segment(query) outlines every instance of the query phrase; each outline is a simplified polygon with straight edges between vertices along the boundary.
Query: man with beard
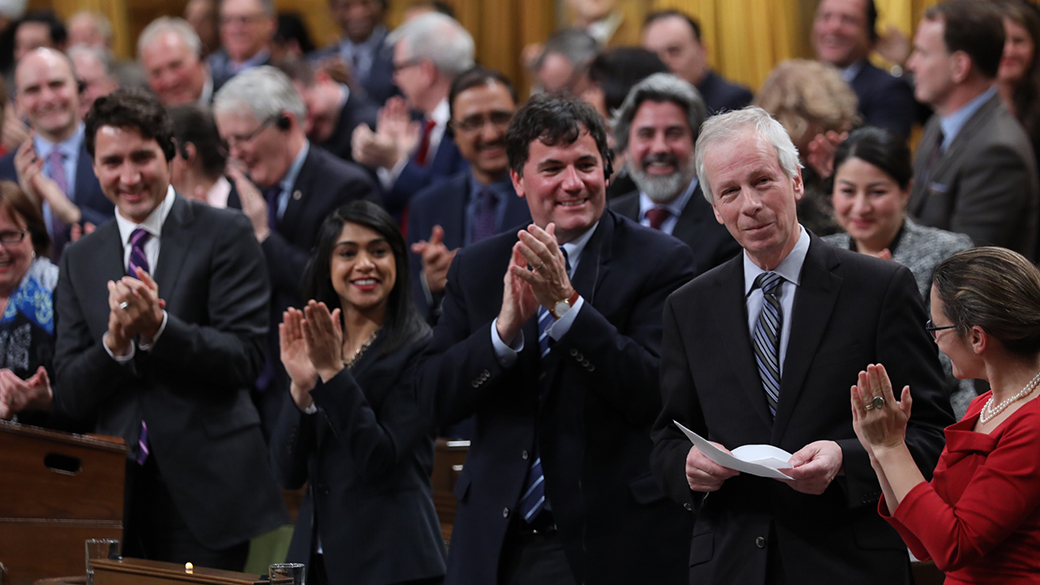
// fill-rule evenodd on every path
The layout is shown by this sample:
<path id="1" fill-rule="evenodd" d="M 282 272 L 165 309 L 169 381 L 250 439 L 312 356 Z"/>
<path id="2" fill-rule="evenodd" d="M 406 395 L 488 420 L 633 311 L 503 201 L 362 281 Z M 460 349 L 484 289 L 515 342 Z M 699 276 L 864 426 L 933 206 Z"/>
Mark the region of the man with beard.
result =
<path id="1" fill-rule="evenodd" d="M 694 252 L 696 273 L 701 274 L 736 255 L 741 248 L 725 228 L 716 221 L 710 205 L 703 197 L 694 166 L 694 148 L 699 129 L 706 117 L 706 106 L 695 88 L 673 74 L 658 73 L 650 76 L 633 87 L 614 118 L 616 150 L 624 153 L 629 173 L 638 190 L 611 200 L 611 209 L 623 216 L 673 236 L 685 242 Z"/>

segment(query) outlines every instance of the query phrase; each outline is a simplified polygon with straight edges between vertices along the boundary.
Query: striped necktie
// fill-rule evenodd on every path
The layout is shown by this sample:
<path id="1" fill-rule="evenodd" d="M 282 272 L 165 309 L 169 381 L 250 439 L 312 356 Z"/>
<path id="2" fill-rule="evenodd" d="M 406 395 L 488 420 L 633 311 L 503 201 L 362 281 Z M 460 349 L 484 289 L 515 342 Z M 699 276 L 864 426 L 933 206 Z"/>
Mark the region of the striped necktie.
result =
<path id="1" fill-rule="evenodd" d="M 146 272 L 150 272 L 150 267 L 144 249 L 145 244 L 150 239 L 150 234 L 145 230 L 141 228 L 136 228 L 131 234 L 130 238 L 131 250 L 128 263 L 127 274 L 137 279 L 136 272 L 136 268 L 140 267 Z"/>
<path id="2" fill-rule="evenodd" d="M 763 304 L 754 331 L 753 340 L 755 357 L 771 414 L 775 417 L 779 395 L 780 379 L 780 334 L 782 326 L 782 310 L 779 298 L 779 286 L 784 279 L 778 274 L 773 272 L 763 272 L 756 279 L 752 288 L 761 288 L 763 292 Z"/>

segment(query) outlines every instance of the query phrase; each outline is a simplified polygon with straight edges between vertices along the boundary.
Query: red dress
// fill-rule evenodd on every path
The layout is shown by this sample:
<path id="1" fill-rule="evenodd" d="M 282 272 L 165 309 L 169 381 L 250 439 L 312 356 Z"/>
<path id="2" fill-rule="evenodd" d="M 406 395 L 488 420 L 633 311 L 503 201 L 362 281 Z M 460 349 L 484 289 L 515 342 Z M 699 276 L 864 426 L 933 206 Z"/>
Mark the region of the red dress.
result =
<path id="1" fill-rule="evenodd" d="M 992 393 L 988 392 L 973 400 L 963 419 L 944 430 L 947 444 L 936 467 L 931 483 L 921 482 L 910 491 L 890 517 L 883 497 L 878 511 L 900 534 L 916 558 L 934 561 L 947 575 L 946 584 L 1040 584 L 1040 398 L 1025 403 L 988 435 L 973 431 L 979 412 Z"/>

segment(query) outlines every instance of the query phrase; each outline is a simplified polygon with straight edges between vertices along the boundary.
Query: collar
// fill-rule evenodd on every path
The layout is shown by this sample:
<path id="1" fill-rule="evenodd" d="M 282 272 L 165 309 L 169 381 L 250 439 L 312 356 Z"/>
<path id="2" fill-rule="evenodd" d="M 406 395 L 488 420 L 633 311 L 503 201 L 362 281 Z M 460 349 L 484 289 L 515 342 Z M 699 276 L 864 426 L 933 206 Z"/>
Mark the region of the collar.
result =
<path id="1" fill-rule="evenodd" d="M 337 88 L 339 91 L 339 96 L 337 100 L 337 105 L 336 110 L 337 112 L 341 110 L 349 99 L 350 93 L 349 87 L 344 84 L 337 84 Z"/>
<path id="2" fill-rule="evenodd" d="M 387 31 L 384 25 L 380 24 L 375 27 L 369 37 L 364 41 L 360 43 L 355 43 L 345 36 L 342 38 L 340 43 L 341 47 L 346 48 L 351 51 L 364 50 L 368 52 L 373 51 L 382 43 L 387 34 Z"/>
<path id="3" fill-rule="evenodd" d="M 207 71 L 205 78 L 204 84 L 197 102 L 203 106 L 209 107 L 212 101 L 213 93 L 213 80 L 211 74 Z"/>
<path id="4" fill-rule="evenodd" d="M 943 134 L 942 150 L 947 150 L 963 127 L 967 122 L 984 104 L 987 101 L 997 93 L 997 88 L 995 84 L 988 89 L 980 94 L 956 111 L 946 116 L 940 117 L 940 124 Z"/>
<path id="5" fill-rule="evenodd" d="M 567 257 L 571 265 L 569 274 L 570 278 L 574 275 L 584 249 L 598 227 L 599 220 L 584 233 L 570 242 L 560 245 L 567 253 Z"/>
<path id="6" fill-rule="evenodd" d="M 435 122 L 437 127 L 446 127 L 450 119 L 450 107 L 447 98 L 443 98 L 428 115 L 427 117 Z"/>
<path id="7" fill-rule="evenodd" d="M 228 60 L 231 65 L 231 69 L 236 72 L 241 72 L 247 69 L 255 67 L 260 65 L 270 58 L 270 52 L 267 48 L 263 48 L 248 59 L 242 62 L 235 62 L 228 57 Z"/>
<path id="8" fill-rule="evenodd" d="M 138 224 L 122 216 L 117 209 L 115 216 L 120 235 L 121 244 L 128 245 L 132 232 L 139 228 L 146 230 L 150 235 L 156 238 L 160 237 L 163 225 L 172 208 L 176 198 L 175 190 L 169 185 L 164 199 L 142 223 Z"/>
<path id="9" fill-rule="evenodd" d="M 797 243 L 788 255 L 772 272 L 780 274 L 786 281 L 794 283 L 796 286 L 800 285 L 800 277 L 802 269 L 810 244 L 810 238 L 807 231 L 799 224 L 800 233 Z M 754 281 L 760 274 L 766 272 L 754 263 L 745 251 L 743 258 L 745 298 L 751 292 Z"/>
<path id="10" fill-rule="evenodd" d="M 512 188 L 512 181 L 508 173 L 503 177 L 486 185 L 480 183 L 471 171 L 469 174 L 469 184 L 470 188 L 469 195 L 471 199 L 484 188 L 490 189 L 497 197 L 498 201 L 503 201 L 505 196 L 513 195 Z"/>
<path id="11" fill-rule="evenodd" d="M 860 60 L 844 68 L 839 68 L 839 72 L 844 80 L 850 84 L 866 65 L 866 60 Z"/>
<path id="12" fill-rule="evenodd" d="M 671 201 L 667 203 L 658 203 L 653 201 L 644 193 L 640 191 L 640 203 L 639 222 L 644 219 L 648 210 L 656 208 L 664 208 L 669 210 L 673 217 L 679 217 L 690 199 L 698 184 L 698 178 L 694 177 L 692 181 L 682 193 Z"/>
<path id="13" fill-rule="evenodd" d="M 50 155 L 53 149 L 57 149 L 65 155 L 66 159 L 74 160 L 77 156 L 85 134 L 84 125 L 81 121 L 71 136 L 64 141 L 56 144 L 49 141 L 38 134 L 33 134 L 33 144 L 39 160 L 46 160 Z"/>
<path id="14" fill-rule="evenodd" d="M 605 18 L 588 25 L 586 30 L 601 46 L 605 46 L 620 26 L 624 16 L 620 11 L 614 11 Z"/>
<path id="15" fill-rule="evenodd" d="M 294 159 L 283 178 L 279 183 L 280 193 L 284 193 L 292 188 L 295 184 L 299 173 L 309 152 L 310 145 L 309 140 L 305 140 L 304 144 Z"/>

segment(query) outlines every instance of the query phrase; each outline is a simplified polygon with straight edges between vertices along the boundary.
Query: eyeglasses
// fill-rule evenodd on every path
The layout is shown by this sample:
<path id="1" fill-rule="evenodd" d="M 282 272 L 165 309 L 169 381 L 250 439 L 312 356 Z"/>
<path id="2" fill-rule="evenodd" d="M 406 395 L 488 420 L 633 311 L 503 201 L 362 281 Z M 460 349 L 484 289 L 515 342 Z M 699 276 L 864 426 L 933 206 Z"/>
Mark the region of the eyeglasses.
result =
<path id="1" fill-rule="evenodd" d="M 939 331 L 951 329 L 955 329 L 957 327 L 955 325 L 945 326 L 935 326 L 933 322 L 929 319 L 926 323 L 925 330 L 930 333 L 933 340 L 937 340 L 937 335 Z"/>
<path id="2" fill-rule="evenodd" d="M 240 135 L 230 135 L 225 138 L 225 140 L 229 148 L 233 148 L 235 145 L 249 142 L 256 138 L 262 131 L 273 123 L 278 118 L 277 114 L 266 119 L 254 130 L 246 134 Z"/>
<path id="3" fill-rule="evenodd" d="M 219 21 L 220 25 L 225 26 L 239 25 L 244 26 L 250 25 L 266 17 L 267 15 L 263 13 L 253 13 L 255 14 L 237 15 L 232 15 L 220 16 Z"/>
<path id="4" fill-rule="evenodd" d="M 466 132 L 472 132 L 482 129 L 488 122 L 494 127 L 500 129 L 507 128 L 513 117 L 513 112 L 500 110 L 491 112 L 487 115 L 475 114 L 468 116 L 460 121 L 453 121 L 453 124 L 456 129 Z"/>
<path id="5" fill-rule="evenodd" d="M 21 243 L 28 232 L 28 230 L 22 230 L 18 231 L 0 231 L 0 244 L 7 245 L 15 245 Z"/>
<path id="6" fill-rule="evenodd" d="M 405 61 L 393 63 L 392 67 L 395 74 L 403 70 L 408 68 L 413 67 L 421 63 L 422 59 L 418 58 L 413 58 Z"/>

